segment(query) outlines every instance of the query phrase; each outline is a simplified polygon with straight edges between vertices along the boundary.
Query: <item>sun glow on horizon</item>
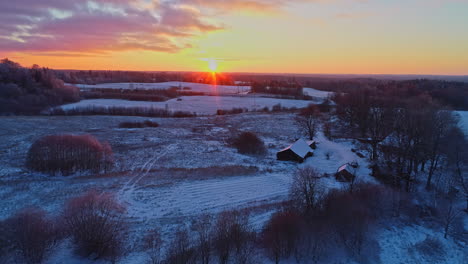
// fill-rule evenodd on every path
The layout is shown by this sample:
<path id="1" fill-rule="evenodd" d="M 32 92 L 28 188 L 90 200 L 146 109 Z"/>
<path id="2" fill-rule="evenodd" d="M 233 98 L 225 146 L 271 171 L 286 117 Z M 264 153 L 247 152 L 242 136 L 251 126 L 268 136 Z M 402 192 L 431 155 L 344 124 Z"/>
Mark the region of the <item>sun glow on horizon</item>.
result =
<path id="1" fill-rule="evenodd" d="M 211 59 L 207 59 L 208 63 L 208 68 L 209 68 L 211 72 L 217 72 L 218 68 L 218 61 L 215 59 L 209 58 Z"/>

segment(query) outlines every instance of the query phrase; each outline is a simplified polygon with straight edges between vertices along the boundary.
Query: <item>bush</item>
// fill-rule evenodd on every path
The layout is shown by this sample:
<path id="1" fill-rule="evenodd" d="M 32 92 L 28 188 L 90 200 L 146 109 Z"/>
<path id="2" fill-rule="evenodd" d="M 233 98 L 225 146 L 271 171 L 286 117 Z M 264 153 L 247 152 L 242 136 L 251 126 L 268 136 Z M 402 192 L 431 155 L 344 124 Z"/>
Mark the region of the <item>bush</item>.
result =
<path id="1" fill-rule="evenodd" d="M 91 170 L 96 172 L 109 169 L 113 162 L 112 157 L 112 151 L 110 145 L 106 143 L 100 143 L 97 139 L 90 135 L 52 135 L 43 137 L 34 142 L 30 148 L 27 157 L 27 167 L 36 171 L 51 173 L 60 173 L 67 175 L 79 171 Z"/>
<path id="2" fill-rule="evenodd" d="M 242 132 L 238 137 L 233 140 L 233 144 L 237 149 L 239 153 L 244 154 L 248 154 L 259 155 L 264 154 L 266 153 L 266 149 L 263 141 L 255 134 L 251 132 Z"/>
<path id="3" fill-rule="evenodd" d="M 25 209 L 14 216 L 6 220 L 3 226 L 2 234 L 5 236 L 3 242 L 7 242 L 9 245 L 9 249 L 15 252 L 27 263 L 42 263 L 42 262 L 55 245 L 59 236 L 55 223 L 49 219 L 44 211 L 35 209 Z"/>
<path id="4" fill-rule="evenodd" d="M 163 242 L 161 238 L 161 236 L 158 230 L 152 230 L 145 236 L 144 240 L 145 244 L 144 243 L 144 248 L 146 249 L 151 260 L 151 264 L 158 264 L 162 263 L 161 250 Z"/>
<path id="5" fill-rule="evenodd" d="M 225 264 L 229 262 L 230 257 L 235 256 L 238 260 L 243 259 L 249 259 L 251 253 L 251 242 L 254 238 L 254 234 L 249 230 L 248 215 L 242 214 L 236 211 L 227 211 L 220 214 L 217 218 L 213 232 L 213 249 L 218 258 L 218 263 Z"/>
<path id="6" fill-rule="evenodd" d="M 261 241 L 263 248 L 265 248 L 269 256 L 275 260 L 275 263 L 279 263 L 280 258 L 288 258 L 296 251 L 305 223 L 302 218 L 298 213 L 291 211 L 281 212 L 274 214 L 266 225 L 261 235 Z"/>
<path id="7" fill-rule="evenodd" d="M 94 191 L 90 191 L 83 195 L 72 199 L 67 204 L 63 213 L 63 218 L 65 222 L 65 229 L 74 242 L 77 253 L 82 256 L 97 259 L 103 258 L 113 260 L 117 259 L 122 254 L 123 249 L 125 225 L 121 218 L 124 211 L 124 207 L 115 201 L 114 197 L 109 194 L 100 194 Z"/>
<path id="8" fill-rule="evenodd" d="M 151 120 L 147 120 L 143 122 L 122 122 L 119 124 L 119 128 L 138 128 L 153 127 L 157 127 L 160 125 L 156 122 L 150 121 Z"/>
<path id="9" fill-rule="evenodd" d="M 194 249 L 191 245 L 191 240 L 190 242 L 188 231 L 185 229 L 180 229 L 176 231 L 174 239 L 170 245 L 167 251 L 167 256 L 166 263 L 171 264 L 183 264 L 192 263 L 195 257 L 195 253 L 196 253 Z"/>

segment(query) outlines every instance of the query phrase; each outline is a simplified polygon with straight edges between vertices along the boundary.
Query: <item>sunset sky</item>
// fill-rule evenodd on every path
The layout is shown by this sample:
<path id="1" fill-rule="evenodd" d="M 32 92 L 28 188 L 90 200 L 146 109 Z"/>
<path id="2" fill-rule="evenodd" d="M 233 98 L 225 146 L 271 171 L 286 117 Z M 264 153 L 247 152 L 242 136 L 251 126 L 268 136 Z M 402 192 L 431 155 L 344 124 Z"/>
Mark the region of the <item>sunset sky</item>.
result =
<path id="1" fill-rule="evenodd" d="M 402 74 L 443 74 L 468 75 L 468 0 L 174 0 L 170 1 L 130 0 L 0 0 L 0 57 L 7 57 L 28 67 L 33 64 L 62 69 L 88 69 L 194 71 L 208 71 L 215 60 L 219 71 L 238 72 L 307 73 Z"/>

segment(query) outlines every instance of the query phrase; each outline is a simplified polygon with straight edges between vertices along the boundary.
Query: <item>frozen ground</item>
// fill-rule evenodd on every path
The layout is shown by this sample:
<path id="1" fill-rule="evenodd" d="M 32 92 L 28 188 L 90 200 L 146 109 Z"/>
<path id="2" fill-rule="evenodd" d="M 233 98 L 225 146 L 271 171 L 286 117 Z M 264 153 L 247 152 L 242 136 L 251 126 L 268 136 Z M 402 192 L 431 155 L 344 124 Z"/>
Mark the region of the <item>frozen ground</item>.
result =
<path id="1" fill-rule="evenodd" d="M 190 88 L 188 91 L 201 92 L 212 94 L 239 94 L 246 93 L 250 91 L 250 86 L 246 86 L 238 85 L 234 86 L 224 85 L 212 85 L 208 84 L 196 83 L 183 82 L 171 81 L 173 82 L 151 83 L 106 83 L 93 85 L 81 84 L 74 84 L 81 89 L 103 88 L 116 89 L 140 89 L 144 90 L 159 89 L 168 89 L 172 87 L 177 87 L 181 89 Z"/>
<path id="2" fill-rule="evenodd" d="M 468 111 L 456 111 L 460 118 L 460 122 L 459 124 L 461 128 L 462 128 L 466 135 L 468 135 Z"/>
<path id="3" fill-rule="evenodd" d="M 356 147 L 351 140 L 329 141 L 320 132 L 316 138 L 318 143 L 314 155 L 303 164 L 276 161 L 275 154 L 301 136 L 294 122 L 293 113 L 248 113 L 237 115 L 170 119 L 150 118 L 161 125 L 157 128 L 131 129 L 118 129 L 119 123 L 125 121 L 143 121 L 149 118 L 105 116 L 0 117 L 0 220 L 25 207 L 43 208 L 53 214 L 58 214 L 66 200 L 90 189 L 113 192 L 119 200 L 127 206 L 126 219 L 130 224 L 129 244 L 136 246 L 134 252 L 118 262 L 131 264 L 145 262 L 147 256 L 138 250 L 143 235 L 148 230 L 158 227 L 167 239 L 178 225 L 183 224 L 202 213 L 215 213 L 232 209 L 243 209 L 251 212 L 252 226 L 259 230 L 272 213 L 276 204 L 287 199 L 292 174 L 297 168 L 310 165 L 325 173 L 332 174 L 344 163 L 356 161 L 360 164 L 357 173 L 358 181 L 372 181 L 366 160 L 358 157 L 350 150 Z M 59 133 L 91 134 L 103 141 L 108 141 L 112 147 L 116 163 L 114 171 L 104 175 L 85 174 L 66 177 L 42 175 L 25 170 L 24 164 L 28 148 L 38 137 Z M 390 228 L 379 235 L 379 244 L 385 248 L 382 252 L 382 264 L 412 263 L 401 249 L 408 243 L 417 243 L 428 231 L 416 228 L 412 230 Z M 268 152 L 265 157 L 253 157 L 239 154 L 226 143 L 230 137 L 241 131 L 254 131 L 266 142 Z M 82 259 L 70 259 L 72 253 L 67 245 L 62 245 L 49 263 L 84 263 Z M 458 263 L 451 261 L 460 259 L 460 246 L 452 242 L 445 244 L 456 257 L 447 257 L 443 263 Z M 343 188 L 343 184 L 335 181 L 333 176 L 322 178 L 324 186 L 331 188 Z"/>
<path id="4" fill-rule="evenodd" d="M 167 109 L 171 111 L 185 111 L 193 113 L 194 112 L 200 115 L 214 115 L 218 109 L 229 110 L 233 108 L 246 108 L 250 110 L 266 108 L 267 106 L 270 110 L 274 105 L 281 104 L 281 106 L 291 108 L 291 107 L 302 108 L 314 102 L 315 101 L 303 100 L 296 100 L 273 98 L 246 96 L 183 96 L 179 99 L 173 99 L 163 102 L 132 101 L 116 99 L 97 99 L 83 100 L 79 102 L 60 106 L 64 109 L 70 109 L 87 107 L 92 106 L 97 106 L 110 107 L 114 106 L 133 107 L 150 107 L 163 109 Z"/>
<path id="5" fill-rule="evenodd" d="M 304 95 L 313 96 L 313 97 L 325 99 L 329 97 L 334 93 L 330 92 L 329 92 L 318 90 L 311 88 L 303 88 L 303 91 Z"/>

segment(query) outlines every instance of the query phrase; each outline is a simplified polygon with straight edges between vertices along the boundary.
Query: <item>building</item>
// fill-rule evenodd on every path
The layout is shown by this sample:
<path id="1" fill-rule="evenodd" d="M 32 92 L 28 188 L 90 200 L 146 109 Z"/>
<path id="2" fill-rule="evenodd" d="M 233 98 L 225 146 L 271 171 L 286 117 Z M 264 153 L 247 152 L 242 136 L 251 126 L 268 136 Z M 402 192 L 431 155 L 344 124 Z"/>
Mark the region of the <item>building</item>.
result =
<path id="1" fill-rule="evenodd" d="M 337 171 L 335 175 L 336 180 L 342 182 L 351 182 L 354 178 L 355 176 L 353 172 L 354 172 L 354 168 L 349 164 L 345 164 L 341 166 L 340 166 Z"/>
<path id="2" fill-rule="evenodd" d="M 287 161 L 294 161 L 301 162 L 301 163 L 308 157 L 312 156 L 313 154 L 313 150 L 305 140 L 301 139 L 299 139 L 294 143 L 278 152 L 277 153 L 277 158 L 278 160 Z"/>

